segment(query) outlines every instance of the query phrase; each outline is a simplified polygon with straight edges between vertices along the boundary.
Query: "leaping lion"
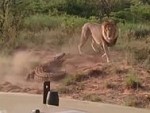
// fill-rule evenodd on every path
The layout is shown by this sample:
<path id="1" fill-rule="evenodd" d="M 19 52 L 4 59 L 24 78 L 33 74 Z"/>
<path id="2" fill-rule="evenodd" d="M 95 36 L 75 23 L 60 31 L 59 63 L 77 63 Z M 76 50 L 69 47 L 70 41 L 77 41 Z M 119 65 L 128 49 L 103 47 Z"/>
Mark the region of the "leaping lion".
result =
<path id="1" fill-rule="evenodd" d="M 81 49 L 86 42 L 89 37 L 92 36 L 92 39 L 91 46 L 94 51 L 96 51 L 95 47 L 94 46 L 95 43 L 99 45 L 101 45 L 101 46 L 104 51 L 104 55 L 103 53 L 102 57 L 106 56 L 107 62 L 110 62 L 110 60 L 108 52 L 108 47 L 110 47 L 116 44 L 116 43 L 118 36 L 118 28 L 116 23 L 112 20 L 106 20 L 108 21 L 104 21 L 102 24 L 94 23 L 85 23 L 82 28 L 81 37 L 80 44 L 79 42 L 78 49 L 79 53 L 82 54 L 82 53 Z"/>

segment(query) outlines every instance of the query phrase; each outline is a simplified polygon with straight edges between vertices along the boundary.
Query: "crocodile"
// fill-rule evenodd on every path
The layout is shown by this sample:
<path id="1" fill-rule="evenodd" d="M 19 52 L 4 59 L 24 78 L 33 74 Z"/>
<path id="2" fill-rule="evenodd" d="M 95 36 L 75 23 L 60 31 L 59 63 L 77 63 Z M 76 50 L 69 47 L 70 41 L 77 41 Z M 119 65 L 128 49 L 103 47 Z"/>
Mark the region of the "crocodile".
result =
<path id="1" fill-rule="evenodd" d="M 33 80 L 40 81 L 44 81 L 48 80 L 53 81 L 57 81 L 62 79 L 66 76 L 66 72 L 61 70 L 62 64 L 64 60 L 65 53 L 61 53 L 61 54 L 56 55 L 53 59 L 43 64 L 41 64 L 34 69 L 27 75 L 26 80 L 29 81 Z"/>

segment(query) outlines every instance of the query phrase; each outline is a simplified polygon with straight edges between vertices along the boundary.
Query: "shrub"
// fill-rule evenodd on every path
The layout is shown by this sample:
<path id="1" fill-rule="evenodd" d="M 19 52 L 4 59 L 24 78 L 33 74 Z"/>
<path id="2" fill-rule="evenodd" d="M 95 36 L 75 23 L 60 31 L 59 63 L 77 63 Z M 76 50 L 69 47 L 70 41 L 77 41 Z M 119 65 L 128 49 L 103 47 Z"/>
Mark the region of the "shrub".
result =
<path id="1" fill-rule="evenodd" d="M 139 62 L 143 62 L 146 58 L 147 60 L 148 55 L 149 57 L 150 51 L 148 48 L 140 48 L 142 49 L 137 49 L 133 50 L 133 54 L 136 61 Z"/>
<path id="2" fill-rule="evenodd" d="M 136 28 L 132 28 L 127 32 L 128 38 L 138 39 L 142 39 L 148 37 L 150 34 L 150 28 L 146 26 L 142 25 L 137 26 Z"/>
<path id="3" fill-rule="evenodd" d="M 126 87 L 128 88 L 137 89 L 141 87 L 141 84 L 139 80 L 136 75 L 132 74 L 131 74 L 127 76 L 126 81 Z"/>
<path id="4" fill-rule="evenodd" d="M 137 98 L 132 96 L 128 96 L 124 101 L 124 103 L 126 106 L 130 106 L 135 107 L 139 106 L 140 103 L 141 105 L 141 103 Z"/>
<path id="5" fill-rule="evenodd" d="M 149 97 L 144 95 L 136 96 L 137 95 L 132 96 L 134 95 L 131 95 L 127 96 L 124 100 L 124 104 L 128 106 L 136 107 L 143 108 L 147 108 L 149 106 L 150 102 Z"/>
<path id="6" fill-rule="evenodd" d="M 59 88 L 58 89 L 59 93 L 62 94 L 68 94 L 73 92 L 68 88 L 69 87 L 64 86 Z"/>
<path id="7" fill-rule="evenodd" d="M 91 93 L 93 94 L 87 94 L 83 96 L 83 100 L 86 100 L 96 102 L 101 102 L 102 100 L 98 94 L 97 94 Z"/>
<path id="8" fill-rule="evenodd" d="M 131 12 L 133 15 L 134 20 L 135 22 L 138 21 L 149 21 L 150 15 L 150 10 L 149 5 L 144 5 L 140 4 L 138 5 L 132 6 L 131 8 Z"/>
<path id="9" fill-rule="evenodd" d="M 111 89 L 112 89 L 116 87 L 115 84 L 108 82 L 106 82 L 105 85 L 106 88 Z"/>
<path id="10" fill-rule="evenodd" d="M 127 21 L 132 20 L 132 15 L 129 10 L 123 10 L 116 12 L 112 12 L 111 15 L 116 18 L 124 20 L 129 20 Z"/>
<path id="11" fill-rule="evenodd" d="M 75 84 L 78 82 L 80 82 L 86 79 L 87 79 L 88 76 L 84 74 L 77 74 L 75 75 L 71 75 L 65 78 L 63 81 L 66 86 L 70 85 Z"/>
<path id="12" fill-rule="evenodd" d="M 67 77 L 63 80 L 63 84 L 66 86 L 73 85 L 71 84 L 76 84 L 76 82 L 73 76 L 71 75 Z"/>

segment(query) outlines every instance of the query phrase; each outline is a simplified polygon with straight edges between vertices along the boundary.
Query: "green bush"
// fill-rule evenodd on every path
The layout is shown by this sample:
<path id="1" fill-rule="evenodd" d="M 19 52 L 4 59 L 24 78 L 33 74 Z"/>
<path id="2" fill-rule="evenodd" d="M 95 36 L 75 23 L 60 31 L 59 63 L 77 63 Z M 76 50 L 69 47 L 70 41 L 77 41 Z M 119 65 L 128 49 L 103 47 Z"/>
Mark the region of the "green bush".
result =
<path id="1" fill-rule="evenodd" d="M 65 0 L 65 1 L 58 9 L 59 11 L 63 11 L 65 13 L 69 15 L 75 15 L 77 16 L 89 18 L 91 16 L 98 16 L 99 14 L 98 5 L 96 0 L 94 0 L 94 2 L 90 0 Z"/>
<path id="2" fill-rule="evenodd" d="M 131 8 L 131 12 L 133 15 L 133 17 L 135 21 L 140 21 L 138 20 L 143 21 L 149 21 L 150 17 L 150 10 L 149 5 L 143 5 L 139 4 L 141 5 L 132 6 Z"/>
<path id="3" fill-rule="evenodd" d="M 88 21 L 87 19 L 79 17 L 66 15 L 53 16 L 49 15 L 34 15 L 32 16 L 31 16 L 25 19 L 24 24 L 24 28 L 31 31 L 39 31 L 44 29 L 47 28 L 50 30 L 51 29 L 55 29 L 57 28 L 62 29 L 60 28 L 67 29 L 73 28 L 76 29 L 78 27 L 82 26 L 86 21 Z"/>
<path id="4" fill-rule="evenodd" d="M 50 29 L 59 28 L 57 27 L 61 24 L 62 20 L 60 18 L 46 15 L 34 15 L 32 16 L 31 16 L 25 19 L 24 24 L 24 28 L 25 28 L 30 31 L 38 31 L 42 30 L 46 28 Z"/>
<path id="5" fill-rule="evenodd" d="M 137 89 L 141 87 L 141 84 L 139 80 L 135 74 L 129 74 L 126 79 L 126 87 L 128 88 Z"/>
<path id="6" fill-rule="evenodd" d="M 119 19 L 126 20 L 127 21 L 128 19 L 128 21 L 132 20 L 132 15 L 129 9 L 125 9 L 127 10 L 123 10 L 116 12 L 112 12 L 111 15 L 112 16 Z"/>
<path id="7" fill-rule="evenodd" d="M 125 19 L 127 21 L 131 22 L 135 22 L 135 23 L 144 21 L 148 22 L 150 17 L 150 10 L 149 5 L 145 5 L 139 4 L 141 5 L 134 5 L 129 8 L 127 8 L 123 10 L 116 11 L 111 13 L 111 16 L 121 19 Z"/>

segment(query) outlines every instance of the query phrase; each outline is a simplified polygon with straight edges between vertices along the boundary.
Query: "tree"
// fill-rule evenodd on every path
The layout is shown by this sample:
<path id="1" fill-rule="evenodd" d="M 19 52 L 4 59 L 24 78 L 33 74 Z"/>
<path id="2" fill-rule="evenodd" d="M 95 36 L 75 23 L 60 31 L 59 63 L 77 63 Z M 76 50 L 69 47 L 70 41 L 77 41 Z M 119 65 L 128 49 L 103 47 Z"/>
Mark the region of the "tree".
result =
<path id="1" fill-rule="evenodd" d="M 17 36 L 19 30 L 20 30 L 22 23 L 23 19 L 25 16 L 27 12 L 27 6 L 29 1 L 23 0 L 1 0 L 0 3 L 0 33 L 1 37 L 6 38 L 13 38 Z"/>
<path id="2" fill-rule="evenodd" d="M 8 6 L 9 0 L 4 0 L 0 1 L 0 10 L 1 8 L 0 13 L 0 32 L 2 35 L 5 30 L 5 24 L 7 20 L 8 10 Z"/>
<path id="3" fill-rule="evenodd" d="M 129 8 L 131 4 L 130 2 L 132 1 L 129 0 L 100 0 L 99 3 L 100 17 L 106 17 L 104 16 L 110 17 L 111 12 L 116 12 L 122 10 L 126 8 Z"/>

